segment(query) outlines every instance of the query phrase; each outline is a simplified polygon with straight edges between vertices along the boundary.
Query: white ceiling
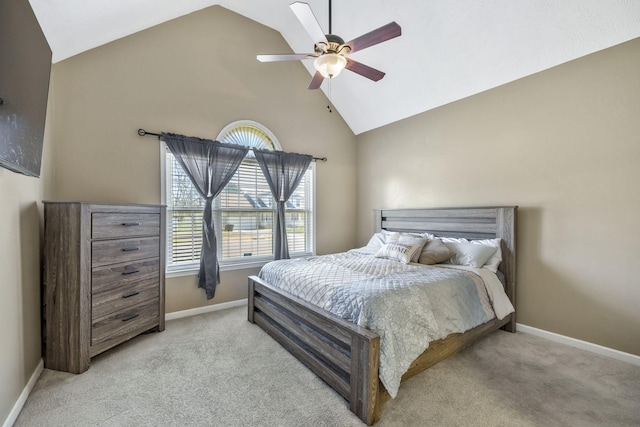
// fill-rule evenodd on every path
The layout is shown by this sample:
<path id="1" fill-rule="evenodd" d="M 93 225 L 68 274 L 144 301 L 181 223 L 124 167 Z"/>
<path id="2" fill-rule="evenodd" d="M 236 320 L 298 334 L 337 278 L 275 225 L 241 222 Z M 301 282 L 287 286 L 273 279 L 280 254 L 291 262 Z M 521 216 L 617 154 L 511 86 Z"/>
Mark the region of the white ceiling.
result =
<path id="1" fill-rule="evenodd" d="M 321 88 L 356 135 L 469 96 L 617 44 L 640 37 L 640 0 L 335 0 L 333 4 L 332 31 L 347 41 L 394 20 L 402 27 L 402 36 L 353 54 L 352 58 L 388 73 L 377 83 L 347 71 L 331 81 L 331 91 L 326 79 Z M 292 0 L 29 0 L 53 52 L 54 63 L 106 43 L 200 9 L 217 4 L 279 31 L 295 52 L 310 53 L 314 44 L 288 7 Z M 321 26 L 328 33 L 328 0 L 308 0 Z M 312 77 L 312 61 L 303 61 Z M 264 63 L 264 67 L 277 67 L 278 63 Z M 255 52 L 259 54 L 288 52 Z"/>

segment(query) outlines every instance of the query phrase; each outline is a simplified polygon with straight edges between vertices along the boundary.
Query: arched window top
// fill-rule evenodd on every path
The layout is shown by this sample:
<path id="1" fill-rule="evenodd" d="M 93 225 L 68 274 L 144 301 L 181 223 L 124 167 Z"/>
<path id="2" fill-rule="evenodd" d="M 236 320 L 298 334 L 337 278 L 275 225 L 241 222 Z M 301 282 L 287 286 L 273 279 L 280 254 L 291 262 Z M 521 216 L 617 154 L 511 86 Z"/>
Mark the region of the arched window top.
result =
<path id="1" fill-rule="evenodd" d="M 217 138 L 218 141 L 225 143 L 236 144 L 265 150 L 281 150 L 281 147 L 276 137 L 269 129 L 257 122 L 246 120 L 241 120 L 231 123 L 221 130 Z"/>

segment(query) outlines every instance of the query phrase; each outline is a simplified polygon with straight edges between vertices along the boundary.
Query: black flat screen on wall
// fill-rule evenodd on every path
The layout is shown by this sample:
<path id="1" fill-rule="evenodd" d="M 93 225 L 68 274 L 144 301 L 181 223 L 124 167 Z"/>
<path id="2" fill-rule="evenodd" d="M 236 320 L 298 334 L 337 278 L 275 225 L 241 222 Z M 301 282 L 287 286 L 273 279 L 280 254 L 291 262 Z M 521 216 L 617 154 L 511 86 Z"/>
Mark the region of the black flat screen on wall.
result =
<path id="1" fill-rule="evenodd" d="M 36 177 L 40 176 L 46 112 L 52 53 L 34 14 L 28 0 L 0 0 L 0 100 L 0 165 L 15 172 Z"/>

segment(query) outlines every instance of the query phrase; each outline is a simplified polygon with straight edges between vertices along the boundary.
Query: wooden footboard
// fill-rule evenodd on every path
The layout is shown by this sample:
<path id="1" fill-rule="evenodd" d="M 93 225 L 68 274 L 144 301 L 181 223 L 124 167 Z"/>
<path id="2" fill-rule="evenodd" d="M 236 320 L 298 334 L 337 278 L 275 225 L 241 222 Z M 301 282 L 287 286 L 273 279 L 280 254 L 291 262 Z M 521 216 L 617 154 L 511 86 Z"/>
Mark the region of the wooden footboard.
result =
<path id="1" fill-rule="evenodd" d="M 371 426 L 377 417 L 379 385 L 378 375 L 380 338 L 377 334 L 335 316 L 296 297 L 271 286 L 256 276 L 249 277 L 248 320 L 257 324 L 349 402 L 350 409 L 364 422 Z"/>

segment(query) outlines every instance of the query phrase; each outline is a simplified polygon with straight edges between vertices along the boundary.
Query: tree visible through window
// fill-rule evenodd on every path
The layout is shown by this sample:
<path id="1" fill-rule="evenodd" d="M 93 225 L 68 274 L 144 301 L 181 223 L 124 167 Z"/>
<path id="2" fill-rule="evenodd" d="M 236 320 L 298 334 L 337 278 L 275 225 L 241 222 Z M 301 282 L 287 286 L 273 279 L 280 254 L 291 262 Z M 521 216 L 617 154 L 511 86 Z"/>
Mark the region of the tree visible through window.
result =
<path id="1" fill-rule="evenodd" d="M 252 152 L 251 150 L 232 179 L 214 202 L 214 217 L 219 246 L 218 251 L 221 266 L 240 265 L 252 262 L 273 259 L 273 232 L 275 207 L 269 187 Z M 167 265 L 169 271 L 197 268 L 202 240 L 202 219 L 204 203 L 170 152 L 165 148 L 165 170 L 168 236 Z M 286 205 L 286 218 L 289 249 L 291 256 L 312 254 L 313 220 L 313 164 Z M 218 141 L 271 150 L 281 149 L 274 135 L 258 123 L 244 121 L 233 123 L 225 128 L 218 137 Z"/>

